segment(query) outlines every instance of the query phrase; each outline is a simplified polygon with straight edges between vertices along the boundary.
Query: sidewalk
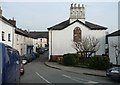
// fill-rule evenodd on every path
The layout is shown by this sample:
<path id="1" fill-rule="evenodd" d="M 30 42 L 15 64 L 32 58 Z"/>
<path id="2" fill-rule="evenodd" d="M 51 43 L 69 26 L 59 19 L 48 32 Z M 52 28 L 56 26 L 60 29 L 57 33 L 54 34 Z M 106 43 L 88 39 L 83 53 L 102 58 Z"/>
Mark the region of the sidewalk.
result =
<path id="1" fill-rule="evenodd" d="M 59 64 L 55 62 L 45 62 L 45 65 L 49 67 L 57 69 L 66 71 L 75 73 L 80 74 L 92 75 L 95 76 L 106 77 L 106 72 L 105 71 L 97 70 L 90 69 L 86 68 L 76 67 L 64 66 Z"/>

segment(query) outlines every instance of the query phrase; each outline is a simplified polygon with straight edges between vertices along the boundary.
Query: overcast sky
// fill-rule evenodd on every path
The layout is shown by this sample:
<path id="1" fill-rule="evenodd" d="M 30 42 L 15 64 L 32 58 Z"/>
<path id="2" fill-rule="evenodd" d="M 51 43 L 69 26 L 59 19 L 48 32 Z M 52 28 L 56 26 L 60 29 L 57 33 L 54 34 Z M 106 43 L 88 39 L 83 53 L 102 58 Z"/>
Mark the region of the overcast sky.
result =
<path id="1" fill-rule="evenodd" d="M 85 4 L 86 14 L 85 12 L 86 17 L 86 21 L 87 21 L 103 26 L 108 27 L 108 30 L 110 33 L 117 30 L 118 28 L 118 2 L 114 0 L 107 1 L 105 2 L 95 1 L 88 2 L 88 0 L 84 1 L 86 2 L 79 2 L 76 0 L 76 3 L 75 0 L 67 1 L 63 0 L 60 2 L 56 0 L 50 1 L 47 0 L 43 1 L 32 0 L 30 1 L 28 0 L 25 2 L 21 0 L 20 2 L 19 0 L 16 2 L 10 2 L 10 0 L 9 1 L 9 3 L 7 0 L 1 3 L 0 4 L 2 7 L 3 12 L 3 16 L 4 16 L 8 19 L 12 19 L 13 16 L 17 22 L 17 27 L 28 30 L 35 31 L 46 31 L 48 27 L 50 27 L 63 21 L 68 19 L 70 14 L 70 7 L 71 3 L 84 4 Z M 13 1 L 15 0 L 11 0 Z"/>

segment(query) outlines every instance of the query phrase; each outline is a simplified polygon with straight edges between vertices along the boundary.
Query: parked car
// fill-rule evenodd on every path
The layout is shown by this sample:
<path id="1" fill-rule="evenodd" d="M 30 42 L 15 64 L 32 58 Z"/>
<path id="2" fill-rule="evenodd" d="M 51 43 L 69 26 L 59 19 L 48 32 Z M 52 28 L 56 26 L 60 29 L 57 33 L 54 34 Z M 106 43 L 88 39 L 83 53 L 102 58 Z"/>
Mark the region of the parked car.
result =
<path id="1" fill-rule="evenodd" d="M 46 46 L 45 51 L 48 51 L 50 49 L 47 47 Z"/>
<path id="2" fill-rule="evenodd" d="M 27 62 L 31 62 L 33 60 L 31 55 L 29 54 L 25 54 L 20 57 L 23 57 L 23 60 L 27 60 Z"/>
<path id="3" fill-rule="evenodd" d="M 120 81 L 120 67 L 113 67 L 109 69 L 106 71 L 106 76 L 114 80 Z"/>
<path id="4" fill-rule="evenodd" d="M 45 50 L 44 48 L 40 48 L 36 51 L 40 54 L 42 54 L 46 51 Z"/>
<path id="5" fill-rule="evenodd" d="M 25 57 L 21 56 L 20 59 L 21 57 L 21 62 L 23 65 L 27 64 L 27 59 Z"/>
<path id="6" fill-rule="evenodd" d="M 33 52 L 29 55 L 31 55 L 33 61 L 34 60 L 36 59 L 36 56 L 34 52 Z"/>
<path id="7" fill-rule="evenodd" d="M 27 60 L 25 59 L 23 59 L 22 62 L 23 65 L 27 64 Z"/>
<path id="8" fill-rule="evenodd" d="M 22 76 L 24 73 L 24 66 L 21 62 L 20 69 L 20 75 Z"/>
<path id="9" fill-rule="evenodd" d="M 1 43 L 0 44 L 0 84 L 15 83 L 19 83 L 20 79 L 20 59 L 19 52 L 11 47 L 5 44 Z"/>
<path id="10" fill-rule="evenodd" d="M 35 52 L 32 53 L 36 56 L 37 59 L 39 57 L 39 53 Z"/>

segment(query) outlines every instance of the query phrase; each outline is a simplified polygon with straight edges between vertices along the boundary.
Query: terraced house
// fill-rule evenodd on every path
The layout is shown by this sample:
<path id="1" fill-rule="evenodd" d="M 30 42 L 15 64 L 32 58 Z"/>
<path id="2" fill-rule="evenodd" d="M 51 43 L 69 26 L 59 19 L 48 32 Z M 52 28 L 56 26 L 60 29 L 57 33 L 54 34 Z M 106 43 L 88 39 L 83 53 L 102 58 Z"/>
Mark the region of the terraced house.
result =
<path id="1" fill-rule="evenodd" d="M 0 7 L 0 42 L 4 43 L 14 48 L 19 51 L 20 56 L 21 55 L 25 54 L 29 54 L 33 52 L 36 52 L 36 47 L 40 47 L 38 46 L 44 47 L 48 45 L 48 32 L 28 32 L 30 31 L 22 30 L 22 29 L 17 27 L 16 24 L 16 19 L 15 21 L 13 17 L 13 19 L 9 19 L 9 20 L 2 16 L 2 10 Z M 32 33 L 33 33 L 35 34 L 33 35 Z"/>
<path id="2" fill-rule="evenodd" d="M 12 24 L 11 20 L 7 20 L 3 15 L 2 17 L 2 10 L 0 6 L 0 42 L 4 43 L 12 47 L 14 46 L 14 33 L 16 26 Z"/>

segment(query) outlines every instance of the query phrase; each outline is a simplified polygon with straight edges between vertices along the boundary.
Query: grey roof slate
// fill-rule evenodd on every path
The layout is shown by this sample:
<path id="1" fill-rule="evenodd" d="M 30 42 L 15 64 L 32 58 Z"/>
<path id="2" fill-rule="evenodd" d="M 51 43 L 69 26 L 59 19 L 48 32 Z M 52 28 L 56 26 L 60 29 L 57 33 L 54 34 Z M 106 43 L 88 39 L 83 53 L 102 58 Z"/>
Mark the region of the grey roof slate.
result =
<path id="1" fill-rule="evenodd" d="M 15 27 L 17 27 L 11 23 L 8 19 L 3 16 L 1 17 L 3 21 L 7 22 L 7 24 L 12 26 Z"/>
<path id="2" fill-rule="evenodd" d="M 30 34 L 29 35 L 33 38 L 37 39 L 38 38 L 48 38 L 48 31 L 39 31 L 41 32 L 36 31 L 32 31 L 28 33 Z"/>
<path id="3" fill-rule="evenodd" d="M 30 36 L 26 30 L 23 30 L 19 28 L 15 28 L 15 33 L 18 34 L 28 37 L 30 37 Z"/>
<path id="4" fill-rule="evenodd" d="M 116 31 L 107 35 L 107 37 L 114 36 L 120 36 L 120 30 L 119 30 L 117 31 Z"/>
<path id="5" fill-rule="evenodd" d="M 68 20 L 62 22 L 49 28 L 46 29 L 51 30 L 61 30 L 67 27 L 76 22 L 78 22 L 82 24 L 92 30 L 106 30 L 107 28 L 108 27 L 104 27 L 96 24 L 91 23 L 87 21 L 85 21 L 85 23 L 82 22 L 78 20 L 73 21 L 75 22 L 69 23 L 70 22 L 69 18 Z"/>

